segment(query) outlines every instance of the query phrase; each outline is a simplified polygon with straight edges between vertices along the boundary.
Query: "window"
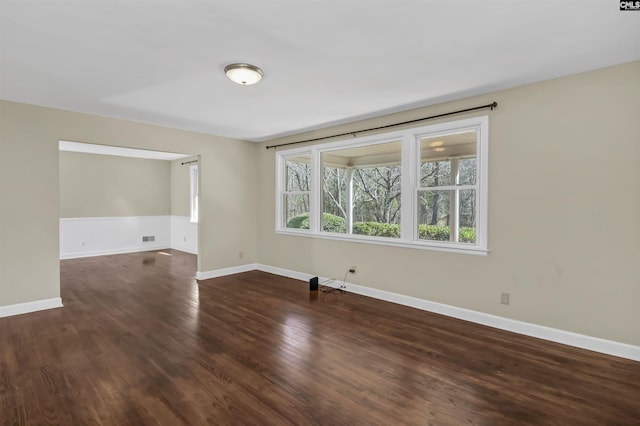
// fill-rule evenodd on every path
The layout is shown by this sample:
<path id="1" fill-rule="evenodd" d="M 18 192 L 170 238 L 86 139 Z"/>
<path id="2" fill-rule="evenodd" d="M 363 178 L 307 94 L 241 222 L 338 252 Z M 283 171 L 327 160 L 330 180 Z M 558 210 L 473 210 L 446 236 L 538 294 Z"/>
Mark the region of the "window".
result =
<path id="1" fill-rule="evenodd" d="M 282 227 L 286 228 L 305 229 L 309 229 L 310 212 L 311 172 L 311 154 L 301 154 L 301 155 L 285 157 L 283 162 L 284 172 L 283 190 L 280 202 L 282 206 L 283 215 L 281 216 L 283 220 Z"/>
<path id="2" fill-rule="evenodd" d="M 394 141 L 358 147 L 321 152 L 323 176 L 322 187 L 322 231 L 374 236 L 389 238 L 400 238 L 401 188 L 401 159 L 402 141 Z"/>
<path id="3" fill-rule="evenodd" d="M 190 166 L 190 221 L 196 223 L 198 222 L 198 200 L 199 196 L 198 173 L 198 164 Z"/>
<path id="4" fill-rule="evenodd" d="M 419 178 L 417 184 L 418 238 L 426 240 L 459 242 L 472 244 L 476 242 L 477 178 L 476 156 L 478 135 L 477 130 L 420 138 L 420 151 Z"/>
<path id="5" fill-rule="evenodd" d="M 300 150 L 288 150 L 277 152 L 278 170 L 277 232 L 328 238 L 356 240 L 362 242 L 463 252 L 487 253 L 487 156 L 488 117 L 479 117 L 346 141 L 323 144 Z"/>

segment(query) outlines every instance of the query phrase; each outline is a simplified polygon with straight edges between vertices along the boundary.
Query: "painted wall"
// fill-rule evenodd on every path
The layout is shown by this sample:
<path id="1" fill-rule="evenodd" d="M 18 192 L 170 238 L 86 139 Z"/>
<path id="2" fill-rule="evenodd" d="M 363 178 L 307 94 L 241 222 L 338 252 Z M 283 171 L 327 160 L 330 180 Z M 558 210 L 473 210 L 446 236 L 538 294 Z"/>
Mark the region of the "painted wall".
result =
<path id="1" fill-rule="evenodd" d="M 255 144 L 185 131 L 10 102 L 0 101 L 0 306 L 59 297 L 58 228 L 58 139 L 200 155 L 201 200 L 199 272 L 256 263 L 319 275 L 341 277 L 349 266 L 358 265 L 352 283 L 633 345 L 640 345 L 640 220 L 640 143 L 640 123 L 636 116 L 640 106 L 640 61 L 615 67 L 314 132 L 274 141 L 284 142 L 401 121 L 496 101 L 500 106 L 490 114 L 489 207 L 489 256 L 476 256 L 278 235 L 274 233 L 275 189 L 274 151 Z M 500 305 L 500 291 L 511 293 L 511 305 Z M 244 260 L 237 255 L 244 250 Z"/>
<path id="2" fill-rule="evenodd" d="M 193 157 L 184 159 L 172 161 L 170 163 L 171 179 L 170 183 L 171 193 L 171 202 L 170 207 L 171 211 L 171 215 L 190 217 L 190 165 L 183 165 L 180 163 L 196 160 L 198 157 Z"/>
<path id="3" fill-rule="evenodd" d="M 188 159 L 171 161 L 143 159 L 60 151 L 60 259 L 150 250 L 170 247 L 197 255 L 197 223 L 190 223 L 190 190 L 189 167 L 180 164 Z M 154 236 L 154 241 L 144 241 L 143 236 Z"/>
<path id="4" fill-rule="evenodd" d="M 0 306 L 54 298 L 59 297 L 58 220 L 59 213 L 58 190 L 58 137 L 46 136 L 47 130 L 41 123 L 44 118 L 43 109 L 34 114 L 25 113 L 26 107 L 0 101 Z"/>
<path id="5" fill-rule="evenodd" d="M 640 107 L 640 61 L 628 64 L 388 116 L 270 141 L 269 145 L 394 123 L 497 101 L 500 106 L 492 112 L 484 111 L 473 115 L 489 114 L 489 255 L 478 256 L 399 248 L 275 234 L 275 151 L 261 148 L 259 152 L 258 207 L 259 259 L 264 264 L 341 280 L 349 266 L 357 265 L 357 274 L 349 278 L 352 283 L 573 332 L 640 346 L 640 166 L 640 121 L 636 118 Z M 500 305 L 500 292 L 511 293 L 510 305 Z"/>
<path id="6" fill-rule="evenodd" d="M 171 239 L 171 219 L 170 215 L 171 199 L 171 169 L 169 161 L 155 160 L 59 151 L 60 223 L 60 259 L 169 248 Z M 144 241 L 144 236 L 153 236 L 153 241 Z"/>
<path id="7" fill-rule="evenodd" d="M 143 159 L 60 151 L 60 218 L 138 216 L 171 215 L 171 169 L 169 161 Z"/>
<path id="8" fill-rule="evenodd" d="M 170 162 L 171 174 L 171 238 L 170 247 L 190 253 L 197 254 L 198 246 L 198 224 L 190 221 L 191 206 L 190 193 L 190 164 L 182 165 L 183 162 L 187 162 L 198 159 L 196 156 Z"/>
<path id="9" fill-rule="evenodd" d="M 213 270 L 257 261 L 257 243 L 255 186 L 257 177 L 254 160 L 258 149 L 257 144 L 208 135 L 151 125 L 5 101 L 0 101 L 0 306 L 59 297 L 59 179 L 58 140 L 66 140 L 171 152 L 181 152 L 201 156 L 200 170 L 201 188 L 199 235 L 199 271 Z M 244 260 L 238 257 L 239 250 L 244 251 Z"/>

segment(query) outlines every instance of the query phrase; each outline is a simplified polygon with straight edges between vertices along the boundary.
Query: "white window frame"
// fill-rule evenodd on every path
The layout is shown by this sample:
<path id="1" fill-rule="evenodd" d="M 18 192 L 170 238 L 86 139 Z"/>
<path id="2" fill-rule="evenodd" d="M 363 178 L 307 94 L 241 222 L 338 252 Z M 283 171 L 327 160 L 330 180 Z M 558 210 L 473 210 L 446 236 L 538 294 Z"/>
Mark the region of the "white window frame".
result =
<path id="1" fill-rule="evenodd" d="M 303 234 L 307 235 L 313 232 L 317 227 L 315 214 L 313 214 L 316 204 L 314 201 L 314 188 L 316 187 L 314 175 L 316 169 L 313 156 L 309 148 L 304 148 L 300 149 L 292 149 L 278 152 L 276 158 L 276 178 L 277 182 L 276 186 L 277 190 L 276 207 L 276 230 L 291 231 L 297 234 Z M 298 157 L 304 155 L 309 155 L 311 159 L 311 172 L 310 191 L 288 191 L 286 188 L 286 165 L 288 157 Z M 285 195 L 294 195 L 297 194 L 309 194 L 309 229 L 286 228 L 286 210 L 284 206 Z"/>
<path id="2" fill-rule="evenodd" d="M 489 121 L 487 115 L 465 119 L 424 126 L 359 138 L 352 140 L 326 143 L 307 147 L 276 151 L 276 233 L 355 242 L 460 253 L 486 255 L 488 251 L 488 131 Z M 401 219 L 400 238 L 375 237 L 363 235 L 336 233 L 321 231 L 321 202 L 322 196 L 321 173 L 321 153 L 328 151 L 351 148 L 396 141 L 402 141 L 401 178 Z M 451 241 L 435 241 L 418 239 L 418 187 L 421 160 L 420 139 L 473 130 L 477 132 L 476 159 L 477 186 L 476 203 L 476 244 L 462 243 Z M 311 154 L 310 228 L 306 230 L 285 227 L 283 206 L 286 171 L 286 157 Z"/>
<path id="3" fill-rule="evenodd" d="M 192 164 L 189 169 L 190 183 L 190 223 L 197 223 L 199 218 L 199 181 L 198 177 L 199 173 L 197 164 Z"/>

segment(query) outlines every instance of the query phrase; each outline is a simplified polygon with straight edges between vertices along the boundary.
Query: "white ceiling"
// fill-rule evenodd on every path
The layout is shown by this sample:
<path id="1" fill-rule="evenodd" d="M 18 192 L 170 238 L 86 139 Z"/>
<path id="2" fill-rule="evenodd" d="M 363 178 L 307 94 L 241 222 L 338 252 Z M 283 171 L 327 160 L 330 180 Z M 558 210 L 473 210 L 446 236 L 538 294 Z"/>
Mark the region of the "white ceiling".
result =
<path id="1" fill-rule="evenodd" d="M 640 12 L 620 12 L 618 0 L 455 0 L 113 0 L 0 0 L 0 98 L 186 129 L 235 138 L 256 141 L 459 98 L 640 59 Z M 230 82 L 223 74 L 225 64 L 242 61 L 260 66 L 266 75 L 259 84 L 244 87 Z"/>

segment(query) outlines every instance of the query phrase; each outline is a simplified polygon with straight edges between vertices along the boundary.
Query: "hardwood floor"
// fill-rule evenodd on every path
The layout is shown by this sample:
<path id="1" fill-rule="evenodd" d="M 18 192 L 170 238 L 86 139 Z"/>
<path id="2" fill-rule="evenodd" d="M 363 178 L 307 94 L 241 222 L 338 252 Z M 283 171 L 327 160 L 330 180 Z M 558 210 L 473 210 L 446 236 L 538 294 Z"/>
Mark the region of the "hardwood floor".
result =
<path id="1" fill-rule="evenodd" d="M 327 425 L 476 424 L 640 425 L 640 363 L 522 336 L 352 294 L 319 294 L 312 299 L 305 283 L 256 271 L 199 282 L 194 281 L 195 256 L 167 249 L 166 254 L 150 252 L 62 261 L 61 272 L 64 308 L 0 319 L 0 424 L 127 425 L 323 424 Z"/>

